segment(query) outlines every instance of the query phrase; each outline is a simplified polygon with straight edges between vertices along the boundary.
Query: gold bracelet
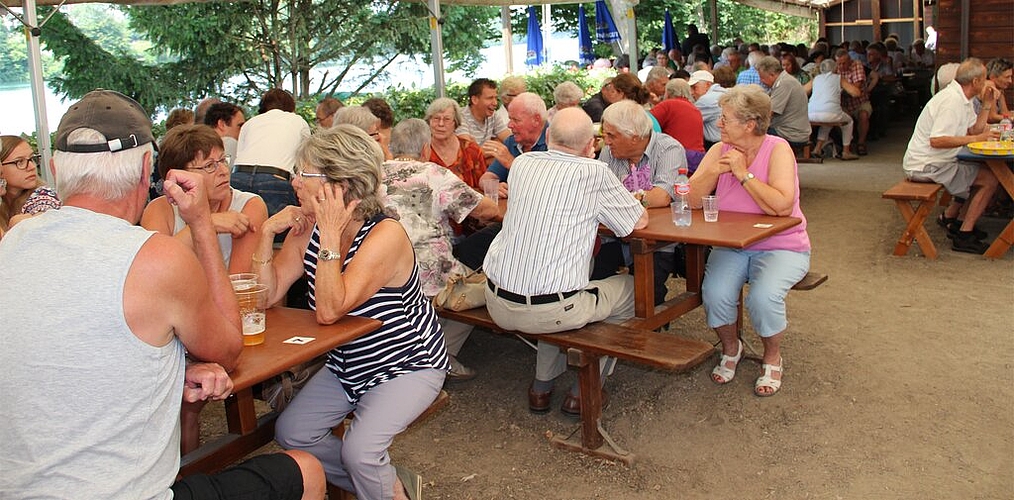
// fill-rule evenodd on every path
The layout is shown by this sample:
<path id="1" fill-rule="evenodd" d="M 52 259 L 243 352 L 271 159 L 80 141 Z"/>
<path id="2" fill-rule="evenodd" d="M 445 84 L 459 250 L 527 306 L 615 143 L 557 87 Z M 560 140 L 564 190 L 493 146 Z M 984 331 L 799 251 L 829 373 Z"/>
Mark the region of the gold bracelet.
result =
<path id="1" fill-rule="evenodd" d="M 265 265 L 269 263 L 273 260 L 273 257 L 269 256 L 266 260 L 262 260 L 258 259 L 257 258 L 252 256 L 252 261 L 257 264 L 261 265 Z"/>

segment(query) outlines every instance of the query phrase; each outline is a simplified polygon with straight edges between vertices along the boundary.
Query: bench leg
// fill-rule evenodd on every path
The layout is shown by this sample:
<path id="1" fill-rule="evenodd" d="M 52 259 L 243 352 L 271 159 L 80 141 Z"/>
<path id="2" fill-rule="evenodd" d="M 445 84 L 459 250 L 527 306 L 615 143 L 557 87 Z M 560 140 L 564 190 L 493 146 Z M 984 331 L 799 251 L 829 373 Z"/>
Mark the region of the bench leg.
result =
<path id="1" fill-rule="evenodd" d="M 934 205 L 936 200 L 924 201 L 918 204 L 918 208 L 914 210 L 907 200 L 894 200 L 907 223 L 907 227 L 896 244 L 893 255 L 898 256 L 905 256 L 912 244 L 913 239 L 917 242 L 925 257 L 932 260 L 937 258 L 937 251 L 929 235 L 926 231 L 923 224 Z"/>
<path id="2" fill-rule="evenodd" d="M 551 438 L 551 444 L 556 448 L 583 453 L 632 465 L 634 461 L 634 455 L 617 447 L 600 426 L 602 407 L 600 373 L 600 356 L 586 353 L 576 349 L 568 349 L 568 363 L 577 368 L 579 375 L 579 383 L 581 394 L 581 439 L 579 443 L 569 438 L 555 436 Z M 609 441 L 609 445 L 604 445 L 604 441 Z"/>

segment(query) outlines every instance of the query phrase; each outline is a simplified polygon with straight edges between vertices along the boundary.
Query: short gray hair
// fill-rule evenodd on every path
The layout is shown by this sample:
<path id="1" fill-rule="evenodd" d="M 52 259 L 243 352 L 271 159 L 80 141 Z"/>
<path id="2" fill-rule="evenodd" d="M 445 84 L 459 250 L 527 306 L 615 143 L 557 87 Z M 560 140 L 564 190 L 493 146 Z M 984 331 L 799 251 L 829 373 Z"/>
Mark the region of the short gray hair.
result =
<path id="1" fill-rule="evenodd" d="M 506 76 L 500 83 L 499 96 L 502 98 L 511 93 L 524 93 L 527 89 L 527 85 L 525 79 L 519 76 Z"/>
<path id="2" fill-rule="evenodd" d="M 961 62 L 955 73 L 954 81 L 961 85 L 968 85 L 976 78 L 982 77 L 986 75 L 986 69 L 984 63 L 979 59 L 974 57 L 970 57 Z"/>
<path id="3" fill-rule="evenodd" d="M 572 150 L 581 151 L 589 144 L 594 134 L 591 118 L 580 108 L 567 108 L 557 112 L 549 127 L 547 139 L 551 148 L 555 146 L 562 146 Z"/>
<path id="4" fill-rule="evenodd" d="M 509 106 L 519 106 L 524 110 L 532 114 L 538 115 L 545 124 L 548 118 L 548 111 L 545 103 L 539 95 L 531 92 L 523 92 L 514 98 Z"/>
<path id="5" fill-rule="evenodd" d="M 335 112 L 333 125 L 344 124 L 349 124 L 357 127 L 368 133 L 372 127 L 380 125 L 380 119 L 375 116 L 368 108 L 361 106 L 346 106 Z"/>
<path id="6" fill-rule="evenodd" d="M 384 154 L 379 144 L 363 130 L 351 124 L 336 124 L 331 128 L 323 130 L 305 139 L 297 153 L 296 163 L 302 167 L 312 166 L 327 175 L 328 181 L 342 184 L 345 192 L 344 201 L 361 200 L 353 213 L 353 217 L 360 220 L 368 220 L 382 211 L 383 207 L 378 192 L 382 179 L 382 166 Z"/>
<path id="7" fill-rule="evenodd" d="M 832 59 L 829 58 L 822 60 L 819 66 L 819 70 L 820 74 L 826 74 L 833 73 L 837 67 L 837 63 Z"/>
<path id="8" fill-rule="evenodd" d="M 424 148 L 430 141 L 430 128 L 426 121 L 416 118 L 410 118 L 400 122 L 392 129 L 389 149 L 392 155 L 397 156 L 410 156 L 414 158 L 419 158 Z"/>
<path id="9" fill-rule="evenodd" d="M 666 98 L 681 97 L 692 101 L 692 95 L 691 88 L 687 80 L 680 78 L 675 78 L 668 81 L 665 88 Z"/>
<path id="10" fill-rule="evenodd" d="M 756 68 L 756 64 L 764 57 L 768 57 L 762 52 L 758 51 L 751 51 L 747 58 L 748 63 L 751 68 Z"/>
<path id="11" fill-rule="evenodd" d="M 601 120 L 603 123 L 607 123 L 614 128 L 621 134 L 628 137 L 635 137 L 642 138 L 650 136 L 653 128 L 651 120 L 647 117 L 647 111 L 639 104 L 633 101 L 625 99 L 610 105 L 603 112 Z"/>
<path id="12" fill-rule="evenodd" d="M 583 90 L 576 84 L 570 81 L 564 81 L 556 86 L 553 93 L 555 104 L 561 107 L 574 106 L 579 104 L 584 95 Z"/>
<path id="13" fill-rule="evenodd" d="M 645 83 L 657 80 L 669 80 L 669 72 L 667 68 L 663 66 L 654 66 L 648 72 L 645 79 Z"/>
<path id="14" fill-rule="evenodd" d="M 764 56 L 757 61 L 755 67 L 758 72 L 773 75 L 777 75 L 784 71 L 778 58 L 772 56 Z"/>
<path id="15" fill-rule="evenodd" d="M 734 86 L 719 98 L 719 104 L 721 108 L 732 112 L 739 121 L 747 121 L 752 120 L 756 121 L 755 135 L 765 135 L 770 125 L 772 107 L 770 98 L 760 85 L 754 84 Z"/>
<path id="16" fill-rule="evenodd" d="M 459 127 L 462 122 L 462 116 L 460 107 L 457 102 L 452 99 L 446 97 L 442 97 L 434 100 L 428 107 L 425 113 L 424 118 L 427 123 L 434 115 L 445 111 L 449 109 L 453 109 L 453 117 L 455 128 Z"/>
<path id="17" fill-rule="evenodd" d="M 152 142 L 140 146 L 116 152 L 75 153 L 56 150 L 53 159 L 56 170 L 56 188 L 62 199 L 81 194 L 88 194 L 109 201 L 119 201 L 142 183 L 144 155 L 153 152 Z M 95 129 L 79 128 L 68 134 L 68 145 L 105 143 L 108 139 Z"/>

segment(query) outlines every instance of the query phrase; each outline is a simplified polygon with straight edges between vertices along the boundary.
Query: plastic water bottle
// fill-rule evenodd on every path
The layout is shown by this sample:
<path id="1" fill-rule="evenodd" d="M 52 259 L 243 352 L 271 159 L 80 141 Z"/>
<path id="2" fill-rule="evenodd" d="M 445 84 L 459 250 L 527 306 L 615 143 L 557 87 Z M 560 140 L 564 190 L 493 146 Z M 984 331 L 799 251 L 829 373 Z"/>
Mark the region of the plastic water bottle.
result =
<path id="1" fill-rule="evenodd" d="M 1014 141 L 1014 125 L 1012 125 L 1012 121 L 1009 114 L 1005 114 L 999 124 L 1000 134 L 999 141 Z"/>
<path id="2" fill-rule="evenodd" d="M 676 198 L 673 202 L 683 209 L 674 214 L 674 222 L 676 226 L 690 226 L 692 221 L 689 199 L 690 189 L 688 175 L 688 170 L 685 166 L 678 169 L 678 175 L 676 179 L 674 189 Z"/>

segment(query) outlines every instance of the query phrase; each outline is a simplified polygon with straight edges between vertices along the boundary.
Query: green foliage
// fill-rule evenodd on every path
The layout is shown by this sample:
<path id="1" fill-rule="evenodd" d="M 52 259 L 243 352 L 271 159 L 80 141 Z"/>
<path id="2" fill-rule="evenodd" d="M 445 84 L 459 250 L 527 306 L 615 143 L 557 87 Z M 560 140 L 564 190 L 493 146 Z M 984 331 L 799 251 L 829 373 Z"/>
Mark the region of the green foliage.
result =
<path id="1" fill-rule="evenodd" d="M 712 42 L 728 46 L 734 38 L 739 37 L 746 41 L 770 44 L 784 41 L 792 43 L 802 42 L 808 44 L 816 39 L 817 23 L 816 19 L 808 19 L 766 11 L 741 4 L 733 0 L 718 0 L 717 10 L 719 31 L 717 39 L 714 35 L 709 33 Z M 658 2 L 642 2 L 634 8 L 638 27 L 638 45 L 641 52 L 645 53 L 652 48 L 661 47 L 662 33 L 665 9 L 669 9 L 678 40 L 684 40 L 687 35 L 687 24 L 694 23 L 699 27 L 701 32 L 708 32 L 708 9 L 706 1 L 680 2 L 676 0 L 665 0 Z"/>

